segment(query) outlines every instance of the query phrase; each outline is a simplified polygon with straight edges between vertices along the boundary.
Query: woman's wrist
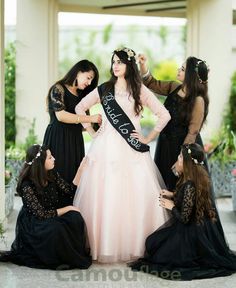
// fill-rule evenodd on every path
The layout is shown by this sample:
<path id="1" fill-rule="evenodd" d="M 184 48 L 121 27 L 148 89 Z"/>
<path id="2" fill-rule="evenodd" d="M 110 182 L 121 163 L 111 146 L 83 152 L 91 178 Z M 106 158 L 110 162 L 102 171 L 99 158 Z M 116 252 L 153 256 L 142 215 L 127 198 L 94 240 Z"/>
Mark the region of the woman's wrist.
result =
<path id="1" fill-rule="evenodd" d="M 75 122 L 75 124 L 79 124 L 80 122 L 80 116 L 77 116 L 77 118 Z"/>
<path id="2" fill-rule="evenodd" d="M 150 72 L 149 69 L 145 69 L 145 72 L 142 73 L 142 78 L 145 79 L 148 75 L 149 77 Z"/>
<path id="3" fill-rule="evenodd" d="M 147 135 L 146 139 L 147 143 L 145 144 L 147 144 L 153 141 L 159 134 L 159 132 L 155 130 L 153 130 Z"/>

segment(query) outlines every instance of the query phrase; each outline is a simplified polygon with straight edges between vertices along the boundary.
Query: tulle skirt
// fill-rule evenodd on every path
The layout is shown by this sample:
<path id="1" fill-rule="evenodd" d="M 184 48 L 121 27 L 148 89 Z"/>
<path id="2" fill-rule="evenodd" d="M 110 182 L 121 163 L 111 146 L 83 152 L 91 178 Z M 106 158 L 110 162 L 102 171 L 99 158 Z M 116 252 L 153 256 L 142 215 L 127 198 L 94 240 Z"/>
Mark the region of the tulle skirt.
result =
<path id="1" fill-rule="evenodd" d="M 230 275 L 236 271 L 236 256 L 235 252 L 231 251 L 220 233 L 216 223 L 212 223 L 210 219 L 205 219 L 202 224 L 197 224 L 193 222 L 187 224 L 183 224 L 177 221 L 163 228 L 159 229 L 150 235 L 149 236 L 146 241 L 146 246 L 145 257 L 141 258 L 133 263 L 129 263 L 129 266 L 134 270 L 141 271 L 159 276 L 159 277 L 171 280 L 185 280 L 200 279 L 227 276 Z"/>
<path id="2" fill-rule="evenodd" d="M 158 198 L 161 188 L 165 187 L 161 176 L 149 152 L 141 153 L 136 151 L 128 145 L 124 139 L 119 135 L 117 131 L 112 128 L 101 132 L 94 140 L 84 162 L 83 170 L 79 185 L 74 200 L 74 205 L 79 208 L 87 226 L 90 245 L 93 260 L 98 260 L 99 262 L 108 263 L 122 261 L 127 261 L 142 256 L 144 252 L 144 245 L 146 237 L 153 232 L 165 222 L 169 217 L 166 211 L 159 206 Z"/>

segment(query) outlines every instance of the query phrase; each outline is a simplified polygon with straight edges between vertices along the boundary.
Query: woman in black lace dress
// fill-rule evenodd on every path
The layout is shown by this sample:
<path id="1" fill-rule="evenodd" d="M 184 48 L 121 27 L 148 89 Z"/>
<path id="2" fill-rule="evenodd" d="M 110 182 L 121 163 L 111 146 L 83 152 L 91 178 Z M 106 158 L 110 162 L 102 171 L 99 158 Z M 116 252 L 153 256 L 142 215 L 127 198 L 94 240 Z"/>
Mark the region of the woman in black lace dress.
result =
<path id="1" fill-rule="evenodd" d="M 100 123 L 101 119 L 100 115 L 91 115 L 79 116 L 75 114 L 75 107 L 81 100 L 86 95 L 97 86 L 99 74 L 95 65 L 87 60 L 82 60 L 75 64 L 63 78 L 55 83 L 49 90 L 47 98 L 47 104 L 50 117 L 50 122 L 45 133 L 43 142 L 50 150 L 56 159 L 55 168 L 59 173 L 68 183 L 72 183 L 75 174 L 84 156 L 84 144 L 82 132 L 82 127 L 81 123 L 85 122 Z M 71 199 L 64 195 L 59 195 L 59 207 L 61 207 L 72 204 Z"/>
<path id="2" fill-rule="evenodd" d="M 69 206 L 58 208 L 58 200 L 59 193 L 73 199 L 74 185 L 66 182 L 62 179 L 58 173 L 53 170 L 54 166 L 54 158 L 51 153 L 45 146 L 33 145 L 27 150 L 26 161 L 20 175 L 17 187 L 17 191 L 22 198 L 23 206 L 18 215 L 16 226 L 16 237 L 11 247 L 11 251 L 3 252 L 0 253 L 0 261 L 8 261 L 17 264 L 35 268 L 62 269 L 78 268 L 85 269 L 91 265 L 91 259 L 86 242 L 86 229 L 84 221 L 77 207 Z"/>
<path id="3" fill-rule="evenodd" d="M 181 176 L 177 184 L 176 192 L 171 192 L 167 190 L 162 190 L 162 194 L 160 198 L 160 206 L 169 210 L 171 210 L 173 218 L 165 226 L 160 228 L 148 237 L 146 241 L 146 248 L 145 257 L 131 264 L 132 269 L 149 273 L 154 274 L 160 277 L 171 280 L 187 280 L 209 278 L 230 275 L 236 271 L 236 254 L 229 249 L 225 242 L 224 237 L 220 234 L 216 224 L 217 220 L 215 210 L 212 204 L 210 189 L 210 182 L 208 174 L 203 164 L 204 158 L 204 152 L 199 144 L 184 144 L 176 164 L 176 168 Z"/>
<path id="4" fill-rule="evenodd" d="M 159 136 L 156 148 L 154 160 L 159 169 L 168 189 L 173 190 L 176 184 L 177 178 L 172 172 L 171 169 L 175 164 L 180 151 L 181 145 L 185 143 L 197 143 L 203 146 L 200 134 L 199 134 L 208 114 L 208 106 L 209 102 L 208 95 L 208 87 L 207 83 L 208 77 L 208 68 L 205 62 L 195 57 L 189 57 L 178 70 L 177 80 L 181 82 L 173 81 L 160 81 L 155 79 L 148 70 L 146 64 L 147 59 L 144 55 L 140 55 L 139 59 L 140 63 L 140 69 L 143 76 L 143 80 L 145 85 L 159 95 L 167 96 L 164 105 L 168 110 L 172 118 L 161 132 Z"/>

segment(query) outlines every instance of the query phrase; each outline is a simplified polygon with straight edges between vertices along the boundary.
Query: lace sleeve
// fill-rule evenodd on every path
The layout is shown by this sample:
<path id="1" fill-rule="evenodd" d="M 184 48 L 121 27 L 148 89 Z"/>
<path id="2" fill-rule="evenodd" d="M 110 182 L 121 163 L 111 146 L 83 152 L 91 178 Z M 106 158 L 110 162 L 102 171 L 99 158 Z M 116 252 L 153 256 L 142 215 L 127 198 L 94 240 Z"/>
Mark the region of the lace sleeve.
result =
<path id="1" fill-rule="evenodd" d="M 55 217 L 57 216 L 57 212 L 56 209 L 53 209 L 47 210 L 42 206 L 37 197 L 35 194 L 35 192 L 31 186 L 29 185 L 25 185 L 22 189 L 22 200 L 24 205 L 28 211 L 28 212 L 34 216 L 39 219 L 46 219 L 50 218 Z"/>
<path id="2" fill-rule="evenodd" d="M 195 143 L 196 137 L 200 131 L 200 129 L 201 129 L 204 116 L 204 109 L 205 104 L 203 98 L 201 97 L 197 97 L 196 99 L 195 106 L 194 104 L 192 115 L 188 129 L 188 133 L 186 137 L 185 138 L 184 143 L 188 144 L 191 143 Z"/>
<path id="3" fill-rule="evenodd" d="M 194 205 L 195 205 L 195 188 L 192 183 L 191 184 L 190 182 L 185 185 L 183 193 L 184 193 L 182 204 L 182 205 L 179 210 L 175 205 L 173 209 L 172 208 L 172 213 L 175 218 L 179 221 L 185 224 L 187 224 L 190 220 Z"/>
<path id="4" fill-rule="evenodd" d="M 65 181 L 60 175 L 58 172 L 55 172 L 55 181 L 57 186 L 61 191 L 64 194 L 71 196 L 71 198 L 73 198 L 75 189 L 76 189 L 76 186 L 72 183 L 70 184 Z"/>
<path id="5" fill-rule="evenodd" d="M 64 94 L 65 92 L 62 86 L 60 85 L 55 85 L 52 89 L 50 93 L 50 108 L 54 111 L 58 111 L 65 110 L 64 98 Z"/>
<path id="6" fill-rule="evenodd" d="M 156 79 L 149 73 L 143 80 L 144 85 L 146 86 L 154 92 L 160 95 L 166 96 L 176 89 L 180 84 L 178 82 L 172 81 L 161 81 Z"/>

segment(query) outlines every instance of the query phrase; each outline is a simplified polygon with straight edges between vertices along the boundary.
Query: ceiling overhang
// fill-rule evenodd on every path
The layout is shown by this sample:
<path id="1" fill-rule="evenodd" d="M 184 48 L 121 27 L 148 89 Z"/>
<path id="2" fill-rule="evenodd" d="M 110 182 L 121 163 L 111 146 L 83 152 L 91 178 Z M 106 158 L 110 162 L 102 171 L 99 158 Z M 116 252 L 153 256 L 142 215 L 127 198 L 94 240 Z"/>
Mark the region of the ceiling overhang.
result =
<path id="1" fill-rule="evenodd" d="M 59 6 L 59 11 L 62 12 L 87 13 L 106 14 L 124 15 L 147 16 L 169 17 L 186 18 L 186 12 L 187 0 L 169 0 L 149 1 L 145 1 L 141 0 L 137 1 L 131 0 L 98 0 L 94 1 L 82 0 L 58 0 Z"/>

